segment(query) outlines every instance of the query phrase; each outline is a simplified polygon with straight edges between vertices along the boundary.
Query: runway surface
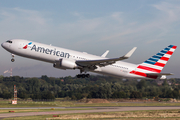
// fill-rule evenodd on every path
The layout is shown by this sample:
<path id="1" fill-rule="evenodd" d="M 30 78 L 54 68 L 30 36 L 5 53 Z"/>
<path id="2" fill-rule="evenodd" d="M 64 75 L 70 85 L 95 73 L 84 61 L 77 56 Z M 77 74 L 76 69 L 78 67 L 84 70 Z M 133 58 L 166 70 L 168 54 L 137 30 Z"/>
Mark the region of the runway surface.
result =
<path id="1" fill-rule="evenodd" d="M 35 112 L 19 113 L 4 113 L 0 114 L 0 118 L 16 117 L 25 116 L 29 116 L 42 115 L 59 114 L 63 114 L 80 113 L 89 113 L 106 112 L 128 111 L 147 110 L 165 110 L 176 109 L 180 109 L 180 106 L 176 107 L 172 106 L 168 107 L 53 107 L 54 108 L 65 109 L 64 111 L 57 111 L 41 112 Z M 74 109 L 79 108 L 94 108 L 94 110 L 73 110 L 67 111 L 65 108 L 69 108 L 73 109 L 74 108 Z M 33 109 L 48 109 L 53 108 L 51 107 L 42 107 L 40 108 L 36 107 L 38 108 L 34 108 Z M 3 108 L 6 109 L 32 109 L 33 108 L 29 108 Z M 0 109 L 2 109 L 1 107 Z"/>

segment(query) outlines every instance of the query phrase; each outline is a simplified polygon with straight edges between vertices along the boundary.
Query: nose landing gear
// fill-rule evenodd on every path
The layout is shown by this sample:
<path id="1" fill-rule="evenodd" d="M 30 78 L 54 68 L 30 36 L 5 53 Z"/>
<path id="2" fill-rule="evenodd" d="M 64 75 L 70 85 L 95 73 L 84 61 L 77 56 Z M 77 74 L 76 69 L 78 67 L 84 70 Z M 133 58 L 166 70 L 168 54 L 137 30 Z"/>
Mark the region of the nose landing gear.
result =
<path id="1" fill-rule="evenodd" d="M 14 62 L 15 61 L 14 56 L 16 55 L 12 54 L 11 55 L 12 57 L 11 62 Z"/>

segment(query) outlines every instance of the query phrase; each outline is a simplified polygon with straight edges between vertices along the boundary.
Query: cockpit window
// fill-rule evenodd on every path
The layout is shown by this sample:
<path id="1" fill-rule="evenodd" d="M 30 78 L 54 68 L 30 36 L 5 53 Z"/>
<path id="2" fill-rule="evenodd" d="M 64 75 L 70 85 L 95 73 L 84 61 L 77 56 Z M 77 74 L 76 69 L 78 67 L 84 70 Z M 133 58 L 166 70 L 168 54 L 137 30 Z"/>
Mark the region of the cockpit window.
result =
<path id="1" fill-rule="evenodd" d="M 10 40 L 8 40 L 5 42 L 12 43 L 12 41 Z"/>

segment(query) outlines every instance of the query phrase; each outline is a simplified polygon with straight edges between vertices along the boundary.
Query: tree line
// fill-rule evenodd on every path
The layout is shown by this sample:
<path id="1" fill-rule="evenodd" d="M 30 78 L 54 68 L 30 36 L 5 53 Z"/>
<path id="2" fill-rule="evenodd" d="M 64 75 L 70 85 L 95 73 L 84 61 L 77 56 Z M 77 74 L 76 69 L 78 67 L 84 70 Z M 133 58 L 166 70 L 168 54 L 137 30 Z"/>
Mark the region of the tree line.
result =
<path id="1" fill-rule="evenodd" d="M 47 99 L 63 98 L 67 97 L 73 100 L 78 100 L 84 98 L 106 98 L 104 99 L 111 98 L 150 98 L 150 99 L 155 97 L 162 98 L 179 98 L 180 96 L 180 79 L 176 78 L 172 78 L 170 79 L 164 80 L 162 85 L 158 85 L 156 80 L 144 80 L 146 79 L 138 80 L 131 80 L 127 79 L 125 80 L 123 79 L 106 76 L 94 76 L 92 75 L 88 78 L 83 78 L 85 79 L 68 76 L 66 77 L 55 78 L 44 75 L 39 78 L 25 78 L 17 76 L 10 77 L 6 77 L 0 76 L 0 98 L 8 99 L 13 98 L 13 88 L 15 84 L 17 88 L 17 94 L 18 98 L 25 99 L 32 98 L 33 100 L 42 99 L 46 100 Z M 170 86 L 167 81 L 171 82 Z"/>

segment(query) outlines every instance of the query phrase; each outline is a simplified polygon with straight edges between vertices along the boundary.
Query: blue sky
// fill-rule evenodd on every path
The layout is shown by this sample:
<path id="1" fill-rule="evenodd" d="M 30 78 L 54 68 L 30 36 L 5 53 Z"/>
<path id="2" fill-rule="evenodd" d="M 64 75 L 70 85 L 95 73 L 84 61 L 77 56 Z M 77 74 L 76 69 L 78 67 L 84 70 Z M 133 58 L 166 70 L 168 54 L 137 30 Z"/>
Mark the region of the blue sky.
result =
<path id="1" fill-rule="evenodd" d="M 132 57 L 125 61 L 137 64 L 141 63 L 167 46 L 171 44 L 179 46 L 180 44 L 180 1 L 178 0 L 110 0 L 37 0 L 0 0 L 0 41 L 1 43 L 9 39 L 19 38 L 49 44 L 74 50 L 87 52 L 91 54 L 99 55 L 103 54 L 106 50 L 111 50 L 107 57 L 118 57 L 123 55 L 134 47 L 138 47 Z M 31 60 L 17 56 L 15 57 L 16 61 L 14 63 L 10 63 L 11 55 L 1 47 L 0 52 L 1 57 L 0 62 L 0 74 L 3 74 L 4 71 L 13 68 L 13 75 L 17 75 L 27 77 L 39 77 L 42 75 L 46 74 L 53 77 L 58 77 L 70 75 L 74 76 L 80 71 L 65 71 L 53 68 L 51 64 L 39 61 Z M 180 77 L 179 70 L 180 66 L 179 61 L 179 49 L 177 49 L 165 67 L 162 72 L 168 73 L 171 72 L 175 74 L 173 77 Z M 10 74 L 5 74 L 3 75 L 7 76 Z"/>

